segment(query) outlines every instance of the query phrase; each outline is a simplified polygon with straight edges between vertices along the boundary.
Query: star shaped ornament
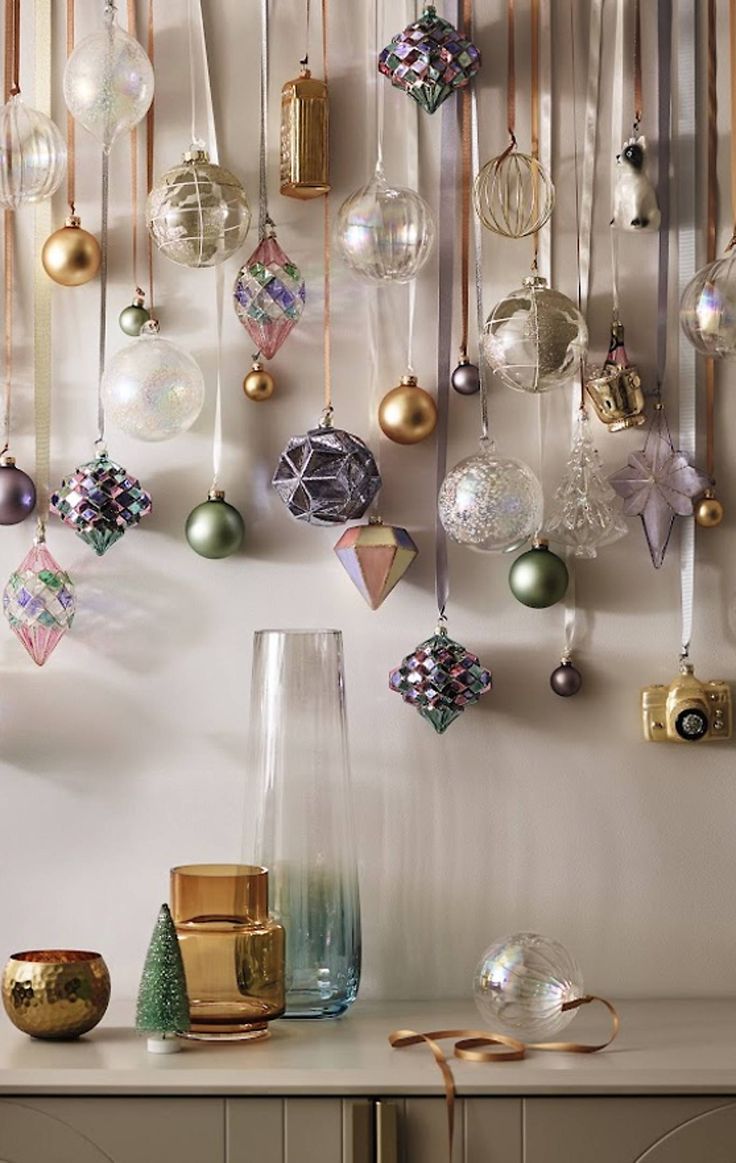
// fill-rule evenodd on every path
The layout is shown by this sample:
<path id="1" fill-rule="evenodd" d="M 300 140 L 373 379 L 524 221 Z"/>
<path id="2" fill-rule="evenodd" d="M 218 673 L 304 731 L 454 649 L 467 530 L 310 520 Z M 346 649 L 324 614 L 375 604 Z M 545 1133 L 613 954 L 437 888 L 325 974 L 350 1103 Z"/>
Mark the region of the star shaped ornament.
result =
<path id="1" fill-rule="evenodd" d="M 626 467 L 610 477 L 610 483 L 624 502 L 624 512 L 628 515 L 640 516 L 654 567 L 658 569 L 662 565 L 676 516 L 693 516 L 693 500 L 707 488 L 709 480 L 705 473 L 690 465 L 685 455 L 674 448 L 663 406 L 657 405 L 644 449 L 631 455 Z"/>

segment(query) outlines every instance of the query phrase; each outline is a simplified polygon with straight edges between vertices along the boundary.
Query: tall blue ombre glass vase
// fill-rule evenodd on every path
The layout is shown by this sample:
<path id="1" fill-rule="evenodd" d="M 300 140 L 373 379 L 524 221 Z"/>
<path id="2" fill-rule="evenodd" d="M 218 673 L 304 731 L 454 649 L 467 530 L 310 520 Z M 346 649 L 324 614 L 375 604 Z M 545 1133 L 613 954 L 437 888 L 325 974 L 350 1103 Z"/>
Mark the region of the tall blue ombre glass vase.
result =
<path id="1" fill-rule="evenodd" d="M 357 861 L 354 837 L 345 701 L 342 634 L 335 630 L 266 630 L 255 632 L 251 691 L 250 756 L 251 787 L 260 781 L 254 858 L 269 869 L 271 911 L 286 930 L 286 1017 L 305 1018 L 335 1017 L 344 1013 L 357 997 L 361 965 L 361 929 Z"/>

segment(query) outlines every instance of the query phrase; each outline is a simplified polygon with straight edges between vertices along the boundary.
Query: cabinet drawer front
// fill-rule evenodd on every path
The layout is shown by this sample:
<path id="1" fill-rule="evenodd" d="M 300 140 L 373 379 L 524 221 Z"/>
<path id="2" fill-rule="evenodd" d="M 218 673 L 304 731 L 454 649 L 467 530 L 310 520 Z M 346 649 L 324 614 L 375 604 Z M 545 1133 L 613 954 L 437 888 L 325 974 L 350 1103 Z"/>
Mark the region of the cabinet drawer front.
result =
<path id="1" fill-rule="evenodd" d="M 343 1163 L 343 1100 L 327 1098 L 232 1098 L 227 1100 L 227 1147 L 226 1163 Z M 344 1163 L 352 1163 L 346 1150 Z"/>
<path id="2" fill-rule="evenodd" d="M 522 1105 L 519 1099 L 475 1099 L 457 1100 L 453 1163 L 516 1163 L 522 1159 Z M 413 1099 L 405 1099 L 400 1135 L 402 1163 L 447 1163 L 447 1122 L 445 1099 Z"/>

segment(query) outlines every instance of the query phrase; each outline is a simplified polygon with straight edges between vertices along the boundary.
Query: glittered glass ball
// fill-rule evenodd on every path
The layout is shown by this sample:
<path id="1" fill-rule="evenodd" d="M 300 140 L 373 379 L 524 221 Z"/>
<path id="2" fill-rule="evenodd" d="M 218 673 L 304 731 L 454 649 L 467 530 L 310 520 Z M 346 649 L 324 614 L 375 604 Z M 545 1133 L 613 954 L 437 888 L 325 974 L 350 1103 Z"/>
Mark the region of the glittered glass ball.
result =
<path id="1" fill-rule="evenodd" d="M 713 358 L 733 358 L 736 354 L 736 251 L 731 250 L 728 254 L 698 271 L 685 288 L 680 302 L 680 321 L 684 334 L 699 353 Z"/>
<path id="2" fill-rule="evenodd" d="M 371 182 L 351 195 L 342 205 L 338 213 L 335 234 L 337 249 L 348 266 L 358 277 L 370 283 L 408 282 L 414 278 L 426 263 L 434 243 L 435 227 L 430 207 L 416 191 L 407 188 L 388 186 L 382 173 L 377 171 Z"/>
<path id="3" fill-rule="evenodd" d="M 581 361 L 585 359 L 588 345 L 588 329 L 583 317 L 569 298 L 547 286 L 546 280 L 538 276 L 530 276 L 523 281 L 523 287 L 511 293 L 496 306 L 488 317 L 481 340 L 482 352 L 494 372 L 505 385 L 517 390 L 533 393 L 545 392 L 565 384 L 575 373 Z"/>
<path id="4" fill-rule="evenodd" d="M 555 202 L 554 186 L 546 171 L 535 158 L 514 149 L 489 161 L 478 173 L 473 188 L 473 197 L 476 213 L 486 228 L 502 236 L 516 239 L 529 236 L 540 230 L 551 216 Z"/>
<path id="5" fill-rule="evenodd" d="M 494 1031 L 526 1041 L 542 1041 L 550 1038 L 567 1026 L 578 1011 L 574 1009 L 564 1011 L 563 1006 L 582 997 L 584 988 L 582 974 L 575 960 L 560 943 L 535 933 L 523 932 L 497 940 L 484 952 L 476 969 L 473 983 L 474 999 L 484 1021 Z"/>
<path id="6" fill-rule="evenodd" d="M 128 132 L 142 120 L 151 105 L 154 92 L 154 75 L 150 60 L 138 41 L 119 28 L 112 11 L 105 14 L 103 29 L 81 40 L 69 57 L 65 68 L 63 84 L 65 102 L 72 116 L 108 150 L 119 135 Z"/>
<path id="7" fill-rule="evenodd" d="M 50 197 L 59 187 L 66 173 L 67 154 L 65 142 L 57 126 L 44 114 L 27 106 L 17 93 L 0 110 L 0 208 L 15 210 L 23 203 L 34 203 Z"/>
<path id="8" fill-rule="evenodd" d="M 109 419 L 122 431 L 136 439 L 153 442 L 170 439 L 189 429 L 199 417 L 205 398 L 204 378 L 198 364 L 188 352 L 158 334 L 158 326 L 153 320 L 143 325 L 139 337 L 119 351 L 108 363 L 102 382 L 103 399 Z"/>
<path id="9" fill-rule="evenodd" d="M 510 552 L 528 541 L 538 529 L 542 521 L 543 495 L 539 481 L 529 467 L 517 459 L 499 456 L 490 446 L 460 462 L 444 478 L 438 496 L 438 509 L 442 526 L 450 539 L 474 549 L 491 552 Z"/>
<path id="10" fill-rule="evenodd" d="M 194 147 L 183 156 L 182 162 L 166 172 L 152 188 L 147 201 L 146 218 L 149 231 L 159 251 L 173 262 L 193 268 L 212 266 L 223 262 L 240 248 L 249 229 L 251 213 L 243 186 L 235 176 L 224 168 L 211 162 L 206 150 Z"/>

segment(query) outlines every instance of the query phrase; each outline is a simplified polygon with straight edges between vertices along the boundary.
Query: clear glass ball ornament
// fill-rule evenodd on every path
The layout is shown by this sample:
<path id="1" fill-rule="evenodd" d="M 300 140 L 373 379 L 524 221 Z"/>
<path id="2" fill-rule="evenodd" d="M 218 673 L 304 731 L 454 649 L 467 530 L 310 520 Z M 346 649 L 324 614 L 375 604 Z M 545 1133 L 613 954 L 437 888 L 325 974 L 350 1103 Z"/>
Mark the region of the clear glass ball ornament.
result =
<path id="1" fill-rule="evenodd" d="M 564 1005 L 585 995 L 582 974 L 571 954 L 558 942 L 535 933 L 523 932 L 497 940 L 484 952 L 476 969 L 473 983 L 474 999 L 484 1020 L 492 1030 L 526 1041 L 541 1041 L 552 1037 L 566 1026 L 577 1013 L 577 1009 L 563 1010 Z"/>
<path id="2" fill-rule="evenodd" d="M 516 390 L 532 393 L 545 392 L 564 385 L 575 373 L 588 348 L 588 330 L 584 318 L 569 298 L 548 286 L 544 278 L 534 275 L 523 280 L 523 287 L 511 293 L 495 306 L 487 320 L 481 339 L 482 352 L 493 371 L 505 385 Z"/>
<path id="3" fill-rule="evenodd" d="M 82 39 L 68 58 L 63 79 L 64 98 L 70 114 L 109 151 L 118 136 L 129 131 L 142 120 L 152 103 L 154 91 L 154 74 L 150 60 L 138 41 L 123 31 L 116 22 L 114 5 L 108 3 L 105 8 L 103 29 Z"/>
<path id="4" fill-rule="evenodd" d="M 0 208 L 15 210 L 23 203 L 34 203 L 50 197 L 59 187 L 66 173 L 67 153 L 65 142 L 57 126 L 44 114 L 27 106 L 19 94 L 14 94 L 0 110 Z"/>
<path id="5" fill-rule="evenodd" d="M 680 305 L 680 320 L 682 329 L 686 337 L 699 353 L 713 358 L 733 358 L 736 354 L 736 249 L 732 249 L 723 257 L 699 270 L 684 290 Z"/>
<path id="6" fill-rule="evenodd" d="M 335 231 L 337 249 L 348 267 L 360 278 L 370 283 L 409 282 L 417 275 L 429 258 L 435 237 L 435 225 L 430 206 L 417 192 L 409 188 L 388 186 L 382 171 L 379 167 L 372 180 L 345 200 L 338 213 Z"/>
<path id="7" fill-rule="evenodd" d="M 200 415 L 205 397 L 204 377 L 198 364 L 188 352 L 158 334 L 158 324 L 153 319 L 143 325 L 139 337 L 119 351 L 109 362 L 102 381 L 103 400 L 109 418 L 114 425 L 129 436 L 142 441 L 157 442 L 173 438 L 191 427 Z"/>
<path id="8" fill-rule="evenodd" d="M 148 229 L 159 251 L 173 262 L 193 268 L 213 266 L 223 262 L 241 247 L 250 226 L 251 214 L 243 185 L 230 171 L 210 161 L 207 151 L 196 144 L 184 154 L 181 162 L 166 172 L 153 187 L 147 199 L 146 216 Z"/>
<path id="9" fill-rule="evenodd" d="M 532 537 L 542 523 L 543 493 L 538 479 L 528 466 L 519 460 L 498 455 L 490 442 L 482 440 L 480 451 L 458 463 L 445 477 L 438 495 L 438 510 L 441 523 L 448 537 L 455 542 L 480 551 L 502 553 L 517 549 Z"/>

